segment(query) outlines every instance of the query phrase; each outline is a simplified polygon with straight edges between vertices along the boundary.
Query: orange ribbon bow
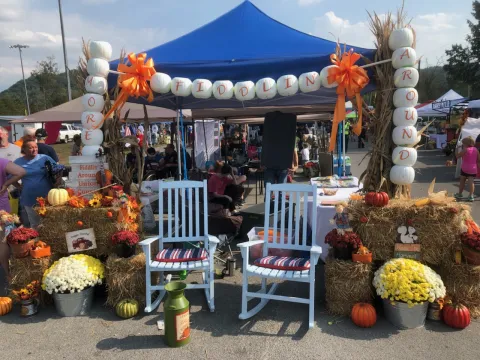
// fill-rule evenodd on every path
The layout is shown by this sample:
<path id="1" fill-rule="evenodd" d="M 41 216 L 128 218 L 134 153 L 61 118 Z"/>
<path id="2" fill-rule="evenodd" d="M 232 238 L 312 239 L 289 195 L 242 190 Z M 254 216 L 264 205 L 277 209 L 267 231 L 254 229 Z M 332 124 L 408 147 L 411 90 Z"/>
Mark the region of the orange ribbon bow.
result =
<path id="1" fill-rule="evenodd" d="M 152 58 L 146 60 L 147 54 L 145 53 L 139 54 L 138 56 L 134 53 L 130 53 L 127 57 L 130 65 L 125 64 L 119 64 L 117 69 L 121 74 L 118 78 L 118 84 L 121 89 L 121 91 L 118 97 L 112 107 L 104 117 L 102 121 L 96 128 L 100 127 L 104 120 L 110 116 L 116 109 L 121 110 L 129 97 L 135 97 L 146 96 L 149 102 L 153 101 L 153 93 L 147 81 L 150 81 L 152 75 L 156 73 L 153 60 Z"/>
<path id="2" fill-rule="evenodd" d="M 327 79 L 329 84 L 339 83 L 336 91 L 338 95 L 334 113 L 330 145 L 329 151 L 334 151 L 336 144 L 336 140 L 338 124 L 344 120 L 346 115 L 345 101 L 346 95 L 350 98 L 356 97 L 358 110 L 358 122 L 353 126 L 352 130 L 356 135 L 360 135 L 362 128 L 362 99 L 360 93 L 363 88 L 368 84 L 369 80 L 368 76 L 365 70 L 357 65 L 353 65 L 362 57 L 351 50 L 343 54 L 340 61 L 334 53 L 330 56 L 332 63 L 337 66 L 328 69 L 328 74 Z"/>

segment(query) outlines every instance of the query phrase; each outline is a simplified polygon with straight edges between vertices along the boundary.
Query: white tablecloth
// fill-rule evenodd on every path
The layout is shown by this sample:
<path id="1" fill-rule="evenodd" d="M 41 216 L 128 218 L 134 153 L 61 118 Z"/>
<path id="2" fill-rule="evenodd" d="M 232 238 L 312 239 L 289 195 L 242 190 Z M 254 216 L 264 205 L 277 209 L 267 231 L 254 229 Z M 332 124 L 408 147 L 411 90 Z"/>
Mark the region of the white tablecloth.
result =
<path id="1" fill-rule="evenodd" d="M 432 134 L 431 136 L 430 134 L 430 139 L 436 141 L 436 148 L 438 149 L 442 149 L 442 145 L 446 143 L 447 141 L 447 135 L 445 134 Z"/>
<path id="2" fill-rule="evenodd" d="M 330 220 L 335 216 L 335 206 L 321 206 L 321 200 L 336 200 L 340 201 L 344 200 L 348 201 L 350 194 L 351 194 L 359 190 L 362 186 L 354 188 L 340 188 L 335 196 L 317 196 L 317 218 L 316 227 L 317 225 L 316 235 L 314 240 L 316 245 L 322 248 L 321 258 L 324 262 L 328 254 L 329 245 L 325 244 L 324 240 L 327 233 L 335 228 L 335 225 L 330 224 Z M 312 223 L 312 211 L 313 201 L 309 199 L 307 219 L 310 226 Z"/>

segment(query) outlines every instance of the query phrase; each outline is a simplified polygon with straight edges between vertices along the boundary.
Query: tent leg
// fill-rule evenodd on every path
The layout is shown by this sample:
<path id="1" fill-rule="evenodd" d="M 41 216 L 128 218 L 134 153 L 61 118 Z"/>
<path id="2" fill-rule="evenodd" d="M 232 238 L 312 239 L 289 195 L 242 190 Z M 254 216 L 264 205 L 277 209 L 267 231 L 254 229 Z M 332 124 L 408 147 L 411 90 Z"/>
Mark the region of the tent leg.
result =
<path id="1" fill-rule="evenodd" d="M 178 180 L 182 180 L 181 159 L 180 149 L 181 141 L 181 136 L 179 132 L 181 131 L 180 126 L 180 111 L 181 110 L 177 109 L 177 113 L 176 130 L 177 150 L 178 171 Z"/>

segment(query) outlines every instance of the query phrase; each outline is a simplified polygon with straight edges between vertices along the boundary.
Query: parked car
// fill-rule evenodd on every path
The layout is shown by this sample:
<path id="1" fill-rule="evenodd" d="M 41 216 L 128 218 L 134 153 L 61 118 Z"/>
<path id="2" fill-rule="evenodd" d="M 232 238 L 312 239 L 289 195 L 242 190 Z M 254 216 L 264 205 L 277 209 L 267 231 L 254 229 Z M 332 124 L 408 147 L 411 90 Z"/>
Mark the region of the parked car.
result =
<path id="1" fill-rule="evenodd" d="M 82 131 L 70 124 L 63 123 L 60 128 L 59 135 L 58 134 L 57 142 L 64 142 L 66 143 L 73 140 L 74 135 L 79 134 L 80 136 L 81 132 Z"/>

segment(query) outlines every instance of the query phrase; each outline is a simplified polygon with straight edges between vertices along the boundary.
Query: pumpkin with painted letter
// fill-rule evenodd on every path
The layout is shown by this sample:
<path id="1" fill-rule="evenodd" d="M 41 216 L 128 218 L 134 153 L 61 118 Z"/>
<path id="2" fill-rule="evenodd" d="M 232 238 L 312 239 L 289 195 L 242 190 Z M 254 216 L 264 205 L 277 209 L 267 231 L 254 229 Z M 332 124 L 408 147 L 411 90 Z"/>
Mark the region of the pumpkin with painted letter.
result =
<path id="1" fill-rule="evenodd" d="M 115 308 L 116 312 L 117 315 L 122 318 L 126 319 L 134 317 L 138 313 L 139 309 L 139 305 L 137 301 L 133 299 L 124 299 L 117 304 Z"/>

